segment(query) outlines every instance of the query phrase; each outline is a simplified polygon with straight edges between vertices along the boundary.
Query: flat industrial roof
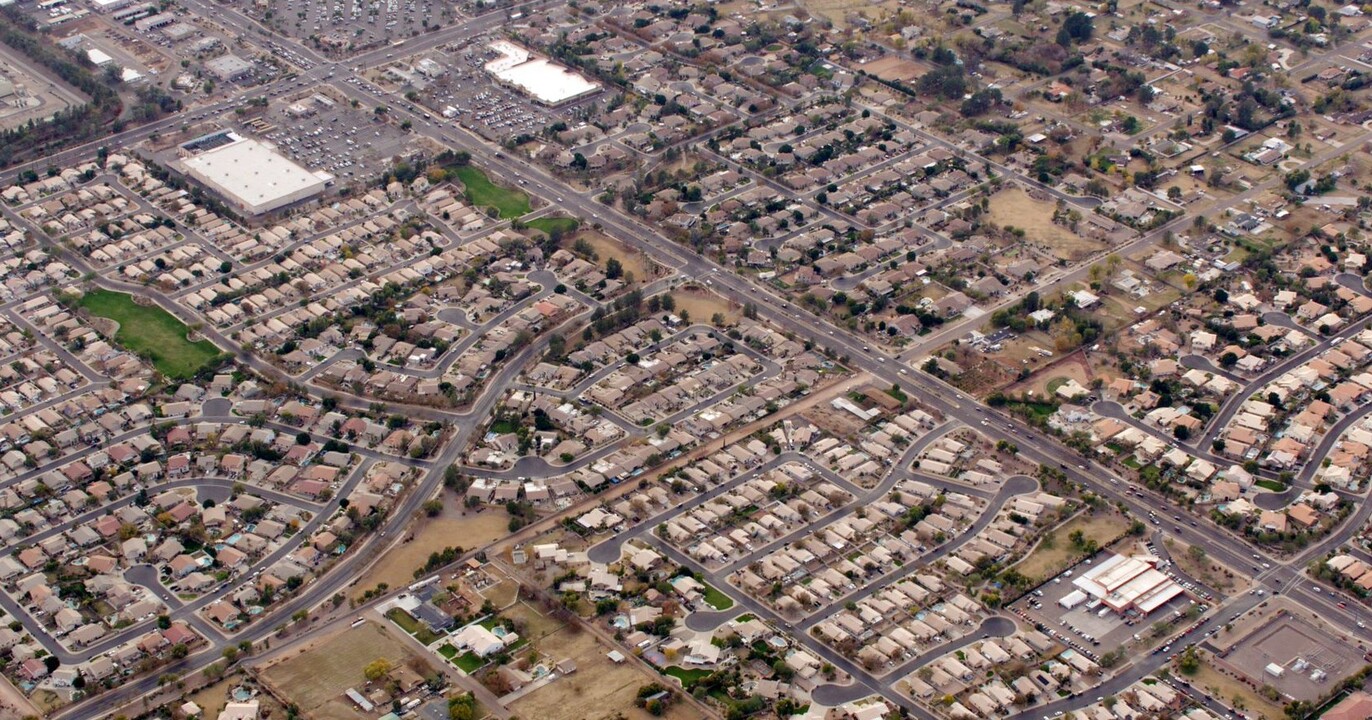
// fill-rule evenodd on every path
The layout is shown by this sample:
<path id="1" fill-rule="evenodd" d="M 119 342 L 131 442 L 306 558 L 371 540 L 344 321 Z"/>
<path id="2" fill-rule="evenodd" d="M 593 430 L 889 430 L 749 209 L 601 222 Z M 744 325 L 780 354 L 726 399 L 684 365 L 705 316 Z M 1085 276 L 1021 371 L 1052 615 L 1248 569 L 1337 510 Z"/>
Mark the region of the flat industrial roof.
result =
<path id="1" fill-rule="evenodd" d="M 182 164 L 200 179 L 249 207 L 259 208 L 269 206 L 275 201 L 311 189 L 322 190 L 326 182 L 332 178 L 326 173 L 315 173 L 280 154 L 272 147 L 252 139 L 229 134 L 231 142 L 184 159 Z"/>
<path id="2" fill-rule="evenodd" d="M 537 99 L 547 104 L 554 105 L 599 89 L 600 85 L 590 81 L 579 74 L 510 42 L 498 41 L 488 46 L 503 55 L 485 65 L 486 70 L 498 78 L 521 88 Z"/>

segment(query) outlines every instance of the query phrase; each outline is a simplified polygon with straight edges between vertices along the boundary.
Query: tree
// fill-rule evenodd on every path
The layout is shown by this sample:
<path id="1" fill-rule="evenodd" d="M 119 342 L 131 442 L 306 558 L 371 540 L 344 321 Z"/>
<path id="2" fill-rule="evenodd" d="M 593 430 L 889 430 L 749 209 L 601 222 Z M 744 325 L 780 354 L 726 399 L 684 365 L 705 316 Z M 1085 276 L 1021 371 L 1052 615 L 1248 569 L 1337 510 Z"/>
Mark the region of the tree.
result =
<path id="1" fill-rule="evenodd" d="M 465 693 L 448 699 L 448 714 L 449 720 L 475 720 L 476 716 L 476 704 L 473 696 L 469 693 Z"/>
<path id="2" fill-rule="evenodd" d="M 606 277 L 610 279 L 615 279 L 620 278 L 623 274 L 623 269 L 622 264 L 617 258 L 611 258 L 607 260 L 605 272 Z"/>
<path id="3" fill-rule="evenodd" d="M 1178 660 L 1178 670 L 1185 675 L 1193 675 L 1197 673 L 1201 666 L 1201 659 L 1194 645 L 1186 648 L 1186 649 Z"/>
<path id="4" fill-rule="evenodd" d="M 1085 42 L 1091 38 L 1093 31 L 1093 23 L 1091 17 L 1082 12 L 1077 11 L 1070 14 L 1064 21 L 1056 37 L 1057 44 L 1065 48 L 1074 43 Z"/>
<path id="5" fill-rule="evenodd" d="M 392 668 L 391 662 L 384 658 L 378 658 L 364 667 L 364 677 L 369 681 L 374 682 L 386 676 Z"/>

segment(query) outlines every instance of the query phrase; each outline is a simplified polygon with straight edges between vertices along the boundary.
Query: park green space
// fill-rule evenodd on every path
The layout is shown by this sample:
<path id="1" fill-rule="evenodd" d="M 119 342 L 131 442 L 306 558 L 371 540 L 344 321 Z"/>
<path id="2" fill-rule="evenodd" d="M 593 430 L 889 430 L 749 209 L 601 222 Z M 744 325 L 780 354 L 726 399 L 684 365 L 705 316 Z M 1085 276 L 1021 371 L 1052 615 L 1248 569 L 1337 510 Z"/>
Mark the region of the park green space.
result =
<path id="1" fill-rule="evenodd" d="M 78 304 L 92 315 L 112 320 L 120 324 L 113 340 L 136 354 L 149 358 L 159 372 L 171 379 L 190 379 L 219 356 L 219 349 L 207 340 L 192 342 L 188 339 L 189 328 L 183 323 L 157 305 L 138 305 L 130 295 L 106 290 L 93 290 L 83 295 Z"/>
<path id="2" fill-rule="evenodd" d="M 502 219 L 511 219 L 527 214 L 530 210 L 529 197 L 523 192 L 493 183 L 487 175 L 479 169 L 469 165 L 455 167 L 455 173 L 466 189 L 469 200 L 478 207 L 495 207 Z"/>

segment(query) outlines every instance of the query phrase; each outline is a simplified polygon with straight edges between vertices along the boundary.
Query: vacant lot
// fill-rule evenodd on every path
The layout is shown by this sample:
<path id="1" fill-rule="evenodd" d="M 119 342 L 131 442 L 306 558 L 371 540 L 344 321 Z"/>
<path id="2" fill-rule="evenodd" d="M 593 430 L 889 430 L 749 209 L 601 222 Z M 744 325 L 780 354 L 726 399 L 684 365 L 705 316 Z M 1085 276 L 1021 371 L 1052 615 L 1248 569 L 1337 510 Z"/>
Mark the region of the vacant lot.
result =
<path id="1" fill-rule="evenodd" d="M 738 319 L 738 313 L 727 300 L 707 291 L 692 288 L 678 289 L 671 293 L 674 300 L 677 314 L 684 310 L 689 313 L 690 323 L 710 323 L 714 314 L 719 313 L 724 314 L 726 324 L 731 324 Z"/>
<path id="2" fill-rule="evenodd" d="M 1070 379 L 1075 380 L 1081 385 L 1089 387 L 1092 377 L 1092 372 L 1081 352 L 1063 358 L 1054 364 L 1039 371 L 1027 381 L 1011 386 L 1006 393 L 1014 395 L 1028 391 L 1032 391 L 1036 397 L 1053 397 L 1057 389 Z"/>
<path id="3" fill-rule="evenodd" d="M 900 4 L 889 0 L 802 0 L 801 5 L 812 14 L 821 16 L 831 21 L 835 28 L 840 29 L 848 27 L 847 18 L 850 13 L 857 13 L 872 21 L 884 15 L 893 13 L 899 9 Z"/>
<path id="4" fill-rule="evenodd" d="M 450 546 L 459 546 L 466 550 L 482 547 L 508 534 L 509 516 L 502 510 L 488 510 L 478 513 L 468 510 L 464 514 L 459 500 L 445 494 L 445 508 L 438 517 L 421 520 L 419 526 L 411 532 L 413 539 L 394 548 L 372 566 L 352 588 L 358 596 L 384 582 L 392 589 L 414 582 L 414 570 L 423 566 L 431 553 Z"/>
<path id="5" fill-rule="evenodd" d="M 559 621 L 542 613 L 526 603 L 522 602 L 501 610 L 501 615 L 521 624 L 523 629 L 521 636 L 540 646 L 542 641 L 560 631 L 565 627 Z M 554 643 L 550 648 L 540 648 L 544 651 L 556 650 L 558 643 Z"/>
<path id="6" fill-rule="evenodd" d="M 906 82 L 910 81 L 921 76 L 927 71 L 925 67 L 912 61 L 892 55 L 867 64 L 865 68 L 868 73 L 884 80 L 896 80 Z"/>
<path id="7" fill-rule="evenodd" d="M 1031 554 L 1014 567 L 1027 577 L 1037 580 L 1045 580 L 1054 576 L 1063 570 L 1073 561 L 1084 555 L 1069 539 L 1075 531 L 1081 530 L 1085 539 L 1093 540 L 1101 547 L 1121 536 L 1130 527 L 1130 519 L 1114 512 L 1099 512 L 1089 515 L 1080 515 L 1052 531 L 1050 544 L 1047 534 Z"/>
<path id="8" fill-rule="evenodd" d="M 1190 550 L 1190 545 L 1169 538 L 1165 542 L 1169 554 L 1178 567 L 1189 576 L 1200 581 L 1212 589 L 1217 590 L 1222 594 L 1228 594 L 1237 587 L 1235 577 L 1232 572 L 1206 555 L 1194 556 Z"/>
<path id="9" fill-rule="evenodd" d="M 349 718 L 366 718 L 343 694 L 351 687 L 365 693 L 366 680 L 362 673 L 365 665 L 379 658 L 385 658 L 395 666 L 414 663 L 422 665 L 422 661 L 412 655 L 404 645 L 373 623 L 369 622 L 344 631 L 301 654 L 273 665 L 262 673 L 263 677 L 296 704 L 307 717 L 338 719 Z M 420 674 L 427 675 L 430 671 L 423 669 Z"/>
<path id="10" fill-rule="evenodd" d="M 597 231 L 587 229 L 577 234 L 572 242 L 584 241 L 593 249 L 598 259 L 594 262 L 599 268 L 604 269 L 609 259 L 613 258 L 619 261 L 625 274 L 632 273 L 636 282 L 646 282 L 655 277 L 657 265 L 639 251 L 625 247 L 624 245 Z"/>
<path id="11" fill-rule="evenodd" d="M 471 166 L 462 166 L 455 169 L 456 174 L 466 189 L 468 200 L 478 207 L 495 207 L 502 219 L 509 219 L 521 216 L 531 211 L 529 197 L 523 192 L 495 184 L 480 170 Z"/>
<path id="12" fill-rule="evenodd" d="M 577 670 L 574 674 L 561 678 L 518 699 L 509 708 L 517 717 L 544 720 L 604 720 L 621 716 L 631 720 L 646 720 L 651 717 L 646 711 L 634 707 L 634 701 L 639 687 L 659 679 L 628 663 L 616 665 L 605 656 L 612 648 L 598 642 L 594 636 L 586 632 L 571 634 L 565 628 L 545 638 L 539 644 L 540 651 L 551 663 L 570 658 L 576 662 Z M 665 717 L 685 719 L 698 716 L 695 709 L 683 702 L 673 704 Z"/>
<path id="13" fill-rule="evenodd" d="M 997 225 L 1014 227 L 1023 230 L 1027 241 L 1040 245 L 1057 257 L 1071 261 L 1081 259 L 1103 248 L 1100 243 L 1080 237 L 1067 227 L 1052 222 L 1055 204 L 1049 200 L 1038 200 L 1032 197 L 1022 188 L 1015 187 L 997 192 L 990 200 L 989 209 L 990 218 Z"/>
<path id="14" fill-rule="evenodd" d="M 138 305 L 130 295 L 103 290 L 95 290 L 84 295 L 79 302 L 79 306 L 89 311 L 91 315 L 116 321 L 119 325 L 113 340 L 137 354 L 150 358 L 157 370 L 167 377 L 175 379 L 189 379 L 220 355 L 218 348 L 206 339 L 191 343 L 187 336 L 190 328 L 156 305 Z"/>

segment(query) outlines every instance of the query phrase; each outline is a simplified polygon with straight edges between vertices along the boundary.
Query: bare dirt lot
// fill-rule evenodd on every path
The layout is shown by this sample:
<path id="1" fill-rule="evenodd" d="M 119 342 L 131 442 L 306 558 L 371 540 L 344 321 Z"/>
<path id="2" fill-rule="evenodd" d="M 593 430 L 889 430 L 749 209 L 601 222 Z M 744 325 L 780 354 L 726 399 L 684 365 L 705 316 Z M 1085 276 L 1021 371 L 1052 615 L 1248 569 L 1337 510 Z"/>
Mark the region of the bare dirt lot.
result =
<path id="1" fill-rule="evenodd" d="M 1169 554 L 1180 569 L 1188 575 L 1200 581 L 1212 589 L 1228 594 L 1237 587 L 1236 576 L 1226 567 L 1216 562 L 1207 555 L 1193 555 L 1189 545 L 1169 538 L 1166 542 Z"/>
<path id="2" fill-rule="evenodd" d="M 461 546 L 464 550 L 484 546 L 508 534 L 509 516 L 502 510 L 487 509 L 479 513 L 462 509 L 460 497 L 445 492 L 443 497 L 445 504 L 443 512 L 437 517 L 421 520 L 419 526 L 412 532 L 413 540 L 395 547 L 373 565 L 353 587 L 354 594 L 358 596 L 384 582 L 392 589 L 414 581 L 413 571 L 424 564 L 430 553 L 451 546 Z"/>
<path id="3" fill-rule="evenodd" d="M 726 324 L 731 324 L 736 321 L 739 315 L 737 310 L 726 300 L 712 293 L 703 290 L 692 288 L 682 288 L 671 293 L 676 305 L 678 315 L 682 309 L 688 311 L 691 323 L 709 323 L 714 313 L 721 313 L 725 316 Z"/>
<path id="4" fill-rule="evenodd" d="M 923 75 L 926 69 L 917 63 L 897 56 L 891 55 L 872 62 L 866 65 L 865 70 L 869 73 L 884 80 L 891 80 L 908 81 Z"/>
<path id="5" fill-rule="evenodd" d="M 1056 257 L 1070 261 L 1076 261 L 1104 248 L 1101 243 L 1081 237 L 1065 226 L 1053 223 L 1054 203 L 1048 200 L 1039 200 L 1032 197 L 1023 188 L 1013 187 L 996 193 L 990 200 L 990 219 L 998 225 L 1015 227 L 1023 230 L 1027 241 L 1040 245 Z"/>
<path id="6" fill-rule="evenodd" d="M 610 258 L 618 259 L 626 273 L 633 273 L 635 280 L 639 282 L 650 281 L 658 275 L 661 268 L 642 253 L 624 246 L 618 242 L 599 232 L 592 230 L 581 230 L 563 247 L 570 247 L 570 244 L 584 239 L 595 251 L 598 256 L 597 265 L 603 269 Z"/>
<path id="7" fill-rule="evenodd" d="M 1018 394 L 1031 391 L 1035 397 L 1051 397 L 1058 386 L 1067 379 L 1072 379 L 1084 386 L 1089 386 L 1093 376 L 1092 371 L 1081 352 L 1076 352 L 1061 359 L 1054 364 L 1039 371 L 1026 382 L 1016 384 L 1009 389 L 1009 394 Z"/>
<path id="8" fill-rule="evenodd" d="M 1082 555 L 1081 551 L 1072 544 L 1069 538 L 1077 530 L 1081 530 L 1086 539 L 1093 540 L 1102 547 L 1122 535 L 1129 528 L 1130 520 L 1117 512 L 1099 513 L 1088 515 L 1080 515 L 1054 530 L 1051 535 L 1045 534 L 1044 539 L 1024 560 L 1013 567 L 1027 577 L 1039 580 L 1046 580 L 1066 568 L 1070 561 Z"/>
<path id="9" fill-rule="evenodd" d="M 395 665 L 409 664 L 413 667 L 423 668 L 422 661 L 411 653 L 399 640 L 393 638 L 376 624 L 370 622 L 346 630 L 309 647 L 306 651 L 270 666 L 261 673 L 264 679 L 300 707 L 307 717 L 341 720 L 348 718 L 366 718 L 343 694 L 352 687 L 365 695 L 367 682 L 363 674 L 364 666 L 379 658 L 385 658 Z M 425 668 L 420 674 L 427 675 L 429 671 Z"/>
<path id="10" fill-rule="evenodd" d="M 604 720 L 621 716 L 630 720 L 646 720 L 651 717 L 647 712 L 633 706 L 639 687 L 660 679 L 629 663 L 615 664 L 606 657 L 611 648 L 598 642 L 592 634 L 585 632 L 573 634 L 564 628 L 543 639 L 540 644 L 543 653 L 554 663 L 569 658 L 576 662 L 577 670 L 573 675 L 563 677 L 516 700 L 509 707 L 517 717 L 544 720 Z M 681 720 L 697 716 L 694 708 L 684 703 L 674 703 L 665 717 Z"/>
<path id="11" fill-rule="evenodd" d="M 1226 704 L 1242 704 L 1249 717 L 1277 720 L 1286 717 L 1282 707 L 1269 701 L 1245 683 L 1227 674 L 1222 673 L 1213 667 L 1214 657 L 1208 653 L 1202 653 L 1201 667 L 1196 674 L 1185 678 L 1196 688 L 1222 699 Z"/>
<path id="12" fill-rule="evenodd" d="M 0 679 L 0 718 L 8 719 L 42 715 L 38 709 L 7 679 Z"/>
<path id="13" fill-rule="evenodd" d="M 871 20 L 894 12 L 901 4 L 890 0 L 802 0 L 800 4 L 812 14 L 830 20 L 835 28 L 842 29 L 847 27 L 846 19 L 849 13 L 858 13 Z"/>

